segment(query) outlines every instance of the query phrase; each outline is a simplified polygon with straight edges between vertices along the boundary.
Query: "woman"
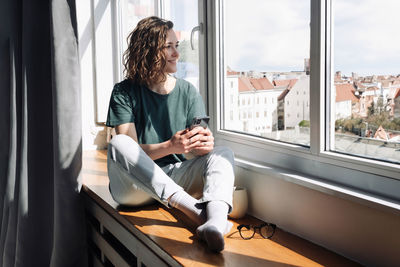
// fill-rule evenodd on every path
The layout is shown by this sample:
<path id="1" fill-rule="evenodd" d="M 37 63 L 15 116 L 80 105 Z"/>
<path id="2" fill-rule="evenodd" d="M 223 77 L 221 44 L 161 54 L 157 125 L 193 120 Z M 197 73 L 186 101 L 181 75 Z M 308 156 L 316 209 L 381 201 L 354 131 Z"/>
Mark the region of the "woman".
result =
<path id="1" fill-rule="evenodd" d="M 117 134 L 110 142 L 108 152 L 108 169 L 110 181 L 110 192 L 117 202 L 124 205 L 144 205 L 155 199 L 170 208 L 178 208 L 197 225 L 196 235 L 206 242 L 211 250 L 218 252 L 224 249 L 224 236 L 233 225 L 227 221 L 227 215 L 232 208 L 232 195 L 234 179 L 233 166 L 234 157 L 232 151 L 223 147 L 214 147 L 213 133 L 207 128 L 197 127 L 190 130 L 189 126 L 195 116 L 205 115 L 204 103 L 194 86 L 182 79 L 176 79 L 169 74 L 177 72 L 178 48 L 179 42 L 173 29 L 173 23 L 156 17 L 150 17 L 141 20 L 128 38 L 129 44 L 124 56 L 126 79 L 114 86 L 108 111 L 107 126 L 114 127 Z M 184 156 L 189 152 L 196 157 L 189 160 Z"/>

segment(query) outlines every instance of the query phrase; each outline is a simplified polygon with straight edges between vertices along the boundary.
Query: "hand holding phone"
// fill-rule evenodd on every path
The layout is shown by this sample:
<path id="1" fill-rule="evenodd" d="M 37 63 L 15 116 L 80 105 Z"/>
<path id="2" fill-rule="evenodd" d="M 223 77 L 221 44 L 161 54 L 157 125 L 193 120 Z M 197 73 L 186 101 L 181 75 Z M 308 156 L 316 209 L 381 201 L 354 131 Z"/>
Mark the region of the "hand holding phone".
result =
<path id="1" fill-rule="evenodd" d="M 208 127 L 208 123 L 210 118 L 209 116 L 198 116 L 194 117 L 190 126 L 190 130 L 198 126 L 204 127 L 202 128 L 206 128 Z"/>

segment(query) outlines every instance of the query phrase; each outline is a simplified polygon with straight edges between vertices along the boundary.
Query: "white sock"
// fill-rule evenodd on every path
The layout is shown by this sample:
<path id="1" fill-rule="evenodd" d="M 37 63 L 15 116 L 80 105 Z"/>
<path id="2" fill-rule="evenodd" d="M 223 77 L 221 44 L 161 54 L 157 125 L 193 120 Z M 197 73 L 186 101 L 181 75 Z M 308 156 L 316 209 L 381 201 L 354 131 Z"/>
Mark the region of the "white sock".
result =
<path id="1" fill-rule="evenodd" d="M 178 209 L 181 211 L 193 221 L 198 225 L 199 225 L 203 224 L 206 220 L 204 205 L 202 205 L 199 201 L 188 194 L 183 190 L 179 191 L 178 191 L 172 195 L 169 199 L 168 203 L 173 207 Z"/>
<path id="2" fill-rule="evenodd" d="M 196 231 L 199 238 L 206 241 L 210 249 L 216 252 L 221 252 L 224 248 L 224 235 L 229 232 L 233 224 L 227 221 L 227 215 L 229 208 L 228 204 L 223 201 L 209 201 L 206 208 L 207 212 L 207 220 L 204 224 L 199 226 Z"/>

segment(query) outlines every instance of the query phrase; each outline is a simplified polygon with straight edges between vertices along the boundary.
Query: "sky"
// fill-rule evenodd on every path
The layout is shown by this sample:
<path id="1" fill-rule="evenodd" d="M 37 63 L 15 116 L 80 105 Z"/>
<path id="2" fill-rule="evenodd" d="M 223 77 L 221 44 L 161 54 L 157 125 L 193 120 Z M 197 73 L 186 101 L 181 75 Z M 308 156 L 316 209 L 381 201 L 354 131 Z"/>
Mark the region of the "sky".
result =
<path id="1" fill-rule="evenodd" d="M 309 58 L 310 34 L 310 0 L 246 0 L 246 6 L 239 0 L 226 0 L 225 5 L 225 56 L 226 64 L 234 70 L 281 71 L 303 70 L 304 58 Z M 400 74 L 400 0 L 333 0 L 334 28 L 333 36 L 334 44 L 334 71 L 340 70 L 342 74 L 351 75 L 351 71 L 361 75 L 384 74 Z"/>

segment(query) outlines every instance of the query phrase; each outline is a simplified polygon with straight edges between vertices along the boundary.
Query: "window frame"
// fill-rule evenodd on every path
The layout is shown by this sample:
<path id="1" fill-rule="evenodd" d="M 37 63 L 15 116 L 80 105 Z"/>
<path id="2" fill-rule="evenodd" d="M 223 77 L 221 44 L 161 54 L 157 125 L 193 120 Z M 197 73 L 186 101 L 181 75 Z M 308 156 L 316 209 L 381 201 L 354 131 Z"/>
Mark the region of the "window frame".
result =
<path id="1" fill-rule="evenodd" d="M 208 31 L 207 40 L 208 77 L 207 81 L 209 90 L 209 113 L 211 117 L 210 126 L 213 131 L 216 141 L 216 145 L 225 145 L 230 147 L 235 153 L 237 159 L 246 162 L 255 163 L 259 166 L 273 166 L 294 171 L 316 180 L 323 181 L 366 194 L 379 198 L 400 201 L 400 166 L 394 163 L 384 162 L 328 151 L 331 145 L 329 136 L 333 134 L 330 123 L 335 121 L 330 112 L 330 100 L 333 96 L 333 90 L 329 90 L 333 85 L 332 60 L 333 48 L 331 44 L 332 36 L 331 1 L 311 0 L 310 59 L 310 147 L 305 147 L 300 145 L 290 144 L 223 129 L 222 124 L 224 105 L 223 101 L 224 79 L 225 68 L 223 50 L 224 41 L 222 37 L 223 29 L 222 21 L 223 17 L 222 13 L 224 0 L 207 0 L 207 27 Z M 240 166 L 251 168 L 242 162 Z"/>

